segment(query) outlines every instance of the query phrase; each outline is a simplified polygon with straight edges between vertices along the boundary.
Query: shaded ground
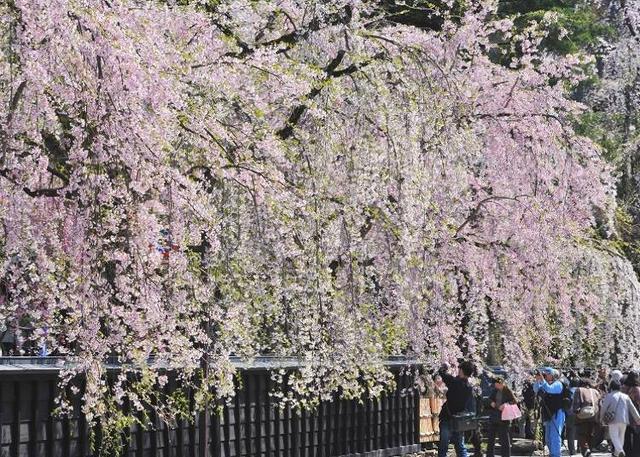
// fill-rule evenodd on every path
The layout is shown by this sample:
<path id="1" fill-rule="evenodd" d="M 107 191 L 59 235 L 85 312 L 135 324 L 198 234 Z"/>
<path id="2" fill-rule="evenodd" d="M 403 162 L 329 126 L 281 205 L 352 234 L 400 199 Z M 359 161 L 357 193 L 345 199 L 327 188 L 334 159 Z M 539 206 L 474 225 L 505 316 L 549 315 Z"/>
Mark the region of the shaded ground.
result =
<path id="1" fill-rule="evenodd" d="M 515 438 L 513 441 L 511 457 L 539 457 L 548 456 L 548 451 L 545 447 L 544 453 L 542 450 L 536 450 L 532 441 L 530 440 Z M 594 457 L 611 457 L 611 452 L 595 451 L 590 454 Z M 428 450 L 416 456 L 435 456 L 437 453 L 435 449 L 433 450 Z M 567 448 L 563 445 L 562 452 L 563 456 L 569 457 L 570 455 Z M 448 457 L 454 457 L 456 456 L 455 452 L 451 446 L 449 450 Z M 500 457 L 500 447 L 496 443 L 495 456 Z M 470 452 L 468 457 L 472 457 L 473 453 L 468 445 L 467 448 Z M 575 457 L 581 457 L 580 454 L 576 454 Z"/>

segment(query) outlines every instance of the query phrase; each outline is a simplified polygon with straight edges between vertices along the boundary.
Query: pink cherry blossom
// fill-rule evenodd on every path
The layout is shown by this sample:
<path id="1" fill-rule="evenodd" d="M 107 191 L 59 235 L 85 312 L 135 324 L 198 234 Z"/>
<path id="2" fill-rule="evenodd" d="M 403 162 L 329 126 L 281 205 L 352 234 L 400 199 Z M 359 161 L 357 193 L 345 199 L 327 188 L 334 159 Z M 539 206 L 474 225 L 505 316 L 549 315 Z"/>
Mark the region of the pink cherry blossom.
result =
<path id="1" fill-rule="evenodd" d="M 76 374 L 85 375 L 84 410 L 91 422 L 129 401 L 134 408 L 155 407 L 168 422 L 181 414 L 176 402 L 157 393 L 167 381 L 160 367 L 179 371 L 184 388 L 198 388 L 196 408 L 233 394 L 232 354 L 249 358 L 261 353 L 299 357 L 303 367 L 291 377 L 273 375 L 287 389 L 281 400 L 309 407 L 336 391 L 348 397 L 376 394 L 393 380 L 381 362 L 388 355 L 407 354 L 432 367 L 463 355 L 480 361 L 495 342 L 508 366 L 518 370 L 540 362 L 610 360 L 612 349 L 565 345 L 553 352 L 550 345 L 597 328 L 606 310 L 603 287 L 615 289 L 615 264 L 599 263 L 597 278 L 585 266 L 598 254 L 592 238 L 595 211 L 610 213 L 615 206 L 612 174 L 594 143 L 576 135 L 569 120 L 585 107 L 568 99 L 557 80 L 577 78 L 576 59 L 541 56 L 535 31 L 522 38 L 525 54 L 510 69 L 491 62 L 492 33 L 510 33 L 510 21 L 491 22 L 491 7 L 472 9 L 461 19 L 444 17 L 443 29 L 430 31 L 389 22 L 366 2 L 230 1 L 213 6 L 170 6 L 153 2 L 111 1 L 18 0 L 2 7 L 0 22 L 6 26 L 0 57 L 0 126 L 1 317 L 70 359 L 62 384 L 74 384 Z M 110 357 L 123 364 L 123 373 L 113 385 L 106 382 L 105 363 Z M 619 363 L 628 365 L 637 354 L 625 353 Z M 640 330 L 637 325 L 626 328 L 630 338 Z M 608 326 L 628 318 L 614 315 Z"/>

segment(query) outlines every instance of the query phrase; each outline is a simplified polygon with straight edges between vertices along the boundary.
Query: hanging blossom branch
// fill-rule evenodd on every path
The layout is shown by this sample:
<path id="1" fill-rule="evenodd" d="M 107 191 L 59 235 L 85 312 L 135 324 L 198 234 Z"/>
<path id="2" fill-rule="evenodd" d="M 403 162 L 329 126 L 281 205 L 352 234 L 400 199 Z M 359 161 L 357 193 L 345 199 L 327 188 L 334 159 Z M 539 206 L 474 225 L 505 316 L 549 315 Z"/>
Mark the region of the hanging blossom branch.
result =
<path id="1" fill-rule="evenodd" d="M 45 7 L 36 0 L 16 0 L 14 9 L 1 5 L 0 26 L 20 23 L 21 33 L 5 37 L 0 56 L 1 126 L 0 221 L 3 225 L 0 318 L 32 330 L 27 337 L 74 361 L 60 383 L 69 388 L 80 375 L 87 381 L 82 404 L 90 424 L 100 423 L 116 449 L 122 424 L 131 424 L 142 410 L 154 409 L 167 421 L 193 416 L 180 407 L 179 395 L 193 388 L 196 411 L 234 394 L 232 353 L 249 358 L 263 352 L 312 361 L 283 381 L 282 403 L 309 408 L 336 394 L 351 397 L 380 394 L 393 380 L 379 361 L 390 354 L 412 354 L 430 367 L 465 356 L 480 359 L 486 354 L 492 317 L 499 316 L 500 329 L 513 337 L 504 341 L 505 362 L 515 369 L 540 362 L 528 348 L 589 327 L 608 301 L 580 280 L 588 250 L 573 241 L 589 237 L 595 208 L 610 208 L 612 178 L 593 144 L 575 134 L 560 114 L 581 109 L 562 94 L 563 84 L 549 85 L 550 75 L 522 65 L 512 70 L 491 62 L 492 36 L 511 25 L 492 23 L 492 10 L 482 1 L 441 29 L 427 30 L 381 20 L 389 12 L 365 2 L 221 2 L 211 11 L 188 5 L 172 7 L 153 2 L 140 6 L 125 0 L 78 5 L 56 0 Z M 159 366 L 179 373 L 182 383 L 175 399 L 157 395 L 168 382 Z M 123 374 L 110 384 L 103 363 L 114 356 L 124 364 Z M 551 327 L 544 313 L 553 307 L 560 323 Z M 587 349 L 576 348 L 572 358 L 586 357 Z M 472 225 L 474 241 L 461 242 Z M 634 337 L 640 324 L 627 331 Z"/>
<path id="2" fill-rule="evenodd" d="M 453 238 L 456 239 L 460 237 L 460 235 L 468 224 L 472 222 L 477 221 L 481 214 L 481 211 L 483 207 L 491 203 L 501 201 L 511 201 L 515 202 L 520 203 L 522 199 L 526 197 L 530 197 L 530 195 L 523 194 L 521 195 L 517 195 L 512 197 L 508 196 L 490 196 L 483 199 L 478 202 L 476 206 L 472 209 L 467 217 L 463 222 L 463 223 L 456 228 Z"/>

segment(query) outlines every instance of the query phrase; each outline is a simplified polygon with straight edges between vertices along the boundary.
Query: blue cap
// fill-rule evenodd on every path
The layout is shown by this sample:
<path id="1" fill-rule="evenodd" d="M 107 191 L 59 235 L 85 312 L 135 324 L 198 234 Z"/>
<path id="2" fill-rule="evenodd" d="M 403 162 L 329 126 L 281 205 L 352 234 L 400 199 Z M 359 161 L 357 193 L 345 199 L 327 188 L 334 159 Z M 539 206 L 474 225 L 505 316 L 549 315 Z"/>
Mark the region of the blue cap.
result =
<path id="1" fill-rule="evenodd" d="M 543 374 L 548 375 L 553 375 L 554 371 L 553 368 L 549 367 L 543 367 L 541 371 Z"/>

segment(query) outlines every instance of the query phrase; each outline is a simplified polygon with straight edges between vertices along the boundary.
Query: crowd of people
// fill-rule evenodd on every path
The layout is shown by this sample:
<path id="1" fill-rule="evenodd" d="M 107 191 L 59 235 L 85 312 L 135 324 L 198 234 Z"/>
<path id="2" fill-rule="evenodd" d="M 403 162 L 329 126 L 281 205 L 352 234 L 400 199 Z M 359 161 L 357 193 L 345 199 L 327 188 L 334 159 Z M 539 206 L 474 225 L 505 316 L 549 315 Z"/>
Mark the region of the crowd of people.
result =
<path id="1" fill-rule="evenodd" d="M 465 441 L 465 433 L 475 448 L 474 457 L 482 457 L 481 438 L 478 429 L 468 432 L 459 429 L 458 421 L 471 413 L 488 418 L 486 429 L 486 457 L 494 457 L 496 439 L 500 442 L 500 457 L 511 457 L 511 414 L 504 415 L 507 410 L 515 409 L 519 413 L 521 407 L 526 435 L 533 439 L 540 435 L 550 457 L 560 457 L 562 446 L 565 440 L 570 455 L 576 455 L 578 450 L 583 457 L 589 457 L 593 450 L 608 445 L 613 457 L 640 457 L 640 374 L 634 371 L 624 374 L 620 371 L 602 369 L 596 374 L 589 371 L 576 372 L 570 370 L 565 373 L 550 367 L 534 370 L 522 393 L 521 398 L 516 396 L 502 376 L 491 377 L 492 390 L 485 402 L 480 400 L 481 395 L 474 387 L 472 380 L 478 376 L 475 366 L 470 362 L 464 361 L 459 364 L 457 376 L 451 375 L 445 364 L 436 376 L 446 388 L 446 399 L 440 414 L 440 439 L 437 457 L 446 457 L 449 446 L 452 442 L 458 457 L 468 457 Z"/>

